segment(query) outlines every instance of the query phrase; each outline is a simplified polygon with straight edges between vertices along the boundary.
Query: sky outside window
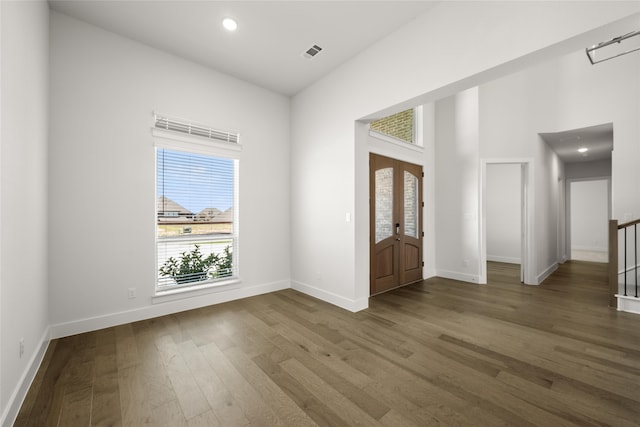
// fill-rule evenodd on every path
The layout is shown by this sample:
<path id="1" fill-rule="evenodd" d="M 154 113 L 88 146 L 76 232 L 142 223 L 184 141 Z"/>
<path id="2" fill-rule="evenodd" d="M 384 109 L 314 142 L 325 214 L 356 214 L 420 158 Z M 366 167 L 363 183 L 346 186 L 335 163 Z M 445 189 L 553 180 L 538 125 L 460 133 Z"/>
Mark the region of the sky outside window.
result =
<path id="1" fill-rule="evenodd" d="M 164 196 L 179 204 L 193 213 L 197 213 L 207 208 L 215 208 L 223 212 L 233 206 L 234 194 L 234 160 L 219 158 L 203 155 L 163 149 L 157 149 L 157 197 Z"/>

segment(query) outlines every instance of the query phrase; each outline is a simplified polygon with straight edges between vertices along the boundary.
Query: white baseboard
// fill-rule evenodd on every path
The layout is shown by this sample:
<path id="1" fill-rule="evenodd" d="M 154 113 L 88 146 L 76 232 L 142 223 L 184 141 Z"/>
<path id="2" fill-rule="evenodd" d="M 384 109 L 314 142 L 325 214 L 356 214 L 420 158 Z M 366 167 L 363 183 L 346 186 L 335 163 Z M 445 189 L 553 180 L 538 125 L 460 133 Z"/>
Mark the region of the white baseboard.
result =
<path id="1" fill-rule="evenodd" d="M 301 292 L 352 312 L 357 312 L 368 308 L 368 297 L 355 300 L 347 298 L 301 282 L 292 281 L 290 287 Z"/>
<path id="2" fill-rule="evenodd" d="M 581 245 L 573 246 L 573 244 L 571 248 L 572 250 L 581 251 L 600 252 L 604 252 L 604 253 L 608 252 L 608 247 L 604 246 L 579 246 Z"/>
<path id="3" fill-rule="evenodd" d="M 13 425 L 20 409 L 23 403 L 27 393 L 39 369 L 49 344 L 50 331 L 48 326 L 44 332 L 40 340 L 40 345 L 32 356 L 15 389 L 8 400 L 5 410 L 2 414 L 0 421 L 0 425 L 4 427 L 8 427 Z"/>
<path id="4" fill-rule="evenodd" d="M 521 264 L 521 262 L 520 258 L 512 257 L 507 257 L 495 255 L 487 255 L 487 261 L 515 264 Z"/>
<path id="5" fill-rule="evenodd" d="M 622 295 L 614 295 L 617 297 L 618 305 L 618 310 L 632 313 L 636 314 L 640 314 L 640 298 L 631 297 Z"/>
<path id="6" fill-rule="evenodd" d="M 437 270 L 436 274 L 439 277 L 478 284 L 480 280 L 479 276 L 470 274 L 451 271 L 443 270 Z"/>
<path id="7" fill-rule="evenodd" d="M 131 310 L 56 324 L 50 327 L 50 338 L 53 339 L 82 333 L 161 316 L 231 301 L 290 288 L 290 282 L 286 280 L 246 287 L 236 287 L 229 290 L 162 302 Z"/>
<path id="8" fill-rule="evenodd" d="M 554 272 L 558 269 L 558 263 L 554 263 L 551 265 L 540 274 L 536 276 L 536 285 L 540 284 Z"/>
<path id="9" fill-rule="evenodd" d="M 424 270 L 423 273 L 424 280 L 434 277 L 436 277 L 436 271 L 433 269 L 427 269 L 429 270 Z"/>

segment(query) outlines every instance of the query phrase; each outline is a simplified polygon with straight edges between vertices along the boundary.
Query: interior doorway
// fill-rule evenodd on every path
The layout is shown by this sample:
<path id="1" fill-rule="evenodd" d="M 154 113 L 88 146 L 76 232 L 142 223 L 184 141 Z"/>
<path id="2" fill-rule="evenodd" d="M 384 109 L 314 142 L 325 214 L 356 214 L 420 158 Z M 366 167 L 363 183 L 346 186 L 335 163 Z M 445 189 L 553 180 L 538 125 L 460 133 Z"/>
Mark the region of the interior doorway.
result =
<path id="1" fill-rule="evenodd" d="M 573 260 L 608 263 L 608 221 L 610 217 L 610 183 L 608 178 L 600 178 L 601 179 L 570 180 L 567 195 L 568 200 L 569 234 L 568 242 L 569 258 Z"/>
<path id="2" fill-rule="evenodd" d="M 532 204 L 530 200 L 532 180 L 532 162 L 528 160 L 483 160 L 481 171 L 482 176 L 481 207 L 482 225 L 481 248 L 481 283 L 487 283 L 487 261 L 506 263 L 519 265 L 521 283 L 535 284 L 535 278 L 530 268 L 532 252 L 530 248 L 530 221 Z"/>
<path id="3" fill-rule="evenodd" d="M 370 153 L 370 296 L 379 293 L 411 283 L 422 280 L 423 260 L 423 211 L 422 187 L 423 175 L 421 166 Z"/>
<path id="4" fill-rule="evenodd" d="M 518 164 L 488 164 L 487 169 L 486 206 L 486 219 L 487 229 L 486 233 L 487 249 L 487 261 L 521 265 L 522 243 L 522 166 Z"/>

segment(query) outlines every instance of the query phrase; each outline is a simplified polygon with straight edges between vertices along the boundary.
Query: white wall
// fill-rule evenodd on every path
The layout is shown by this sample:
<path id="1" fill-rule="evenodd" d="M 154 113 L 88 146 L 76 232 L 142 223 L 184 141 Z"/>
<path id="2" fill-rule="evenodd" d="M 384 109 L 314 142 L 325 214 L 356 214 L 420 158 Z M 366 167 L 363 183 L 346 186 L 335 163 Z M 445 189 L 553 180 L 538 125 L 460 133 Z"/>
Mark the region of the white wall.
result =
<path id="1" fill-rule="evenodd" d="M 614 215 L 627 212 L 638 213 L 637 167 L 626 156 L 638 158 L 637 118 L 640 114 L 638 88 L 640 81 L 640 55 L 630 55 L 593 66 L 585 59 L 583 51 L 577 51 L 518 73 L 495 80 L 480 87 L 480 97 L 482 157 L 532 157 L 536 166 L 534 234 L 536 241 L 536 266 L 538 277 L 543 278 L 564 255 L 561 241 L 563 236 L 562 187 L 565 179 L 593 176 L 607 176 L 611 169 L 606 162 L 590 162 L 581 166 L 569 165 L 565 167 L 538 136 L 538 132 L 554 132 L 608 123 L 614 123 L 613 203 Z"/>
<path id="2" fill-rule="evenodd" d="M 249 84 L 137 43 L 58 13 L 51 14 L 51 140 L 49 161 L 50 257 L 50 297 L 52 336 L 59 336 L 195 307 L 290 286 L 289 202 L 289 99 Z M 241 286 L 235 289 L 156 304 L 152 304 L 156 276 L 155 243 L 155 159 L 151 130 L 153 110 L 240 133 L 243 150 L 240 155 L 239 202 L 240 225 L 239 254 Z M 127 288 L 137 288 L 137 299 L 128 299 Z"/>
<path id="3" fill-rule="evenodd" d="M 611 218 L 616 219 L 621 223 L 640 218 L 640 169 L 637 164 L 640 157 L 640 103 L 640 55 L 634 53 L 592 66 L 584 67 L 578 52 L 564 63 L 559 95 L 558 110 L 562 112 L 557 124 L 557 130 L 575 129 L 596 124 L 613 123 L 614 143 L 611 165 L 612 174 L 611 189 Z M 634 28 L 640 28 L 640 19 L 636 19 Z M 624 266 L 624 260 L 620 258 L 618 266 Z M 618 253 L 622 257 L 623 251 Z"/>
<path id="4" fill-rule="evenodd" d="M 528 184 L 530 192 L 528 202 L 533 208 L 528 221 L 528 230 L 532 251 L 525 262 L 525 270 L 531 274 L 524 281 L 534 284 L 539 283 L 556 268 L 558 257 L 557 231 L 558 227 L 558 204 L 559 200 L 557 179 L 559 174 L 560 163 L 555 154 L 540 137 L 538 133 L 555 126 L 556 118 L 553 106 L 556 101 L 558 68 L 556 62 L 550 61 L 490 82 L 480 86 L 480 158 L 497 160 L 526 159 L 530 162 L 532 178 Z"/>
<path id="5" fill-rule="evenodd" d="M 0 5 L 1 17 L 1 67 L 0 212 L 0 338 L 0 425 L 11 425 L 41 359 L 48 338 L 47 241 L 47 146 L 48 108 L 48 7 L 45 1 L 21 2 L 1 1 Z M 19 341 L 24 338 L 24 355 L 19 356 Z"/>
<path id="6" fill-rule="evenodd" d="M 612 163 L 611 159 L 606 159 L 602 160 L 585 162 L 573 162 L 565 164 L 565 173 L 566 179 L 577 179 L 611 177 L 612 173 Z"/>
<path id="7" fill-rule="evenodd" d="M 436 270 L 438 276 L 479 283 L 480 279 L 479 203 L 478 183 L 479 171 L 479 117 L 478 88 L 473 88 L 437 102 L 435 127 L 436 131 L 435 161 L 436 167 L 435 213 L 436 233 Z"/>
<path id="8" fill-rule="evenodd" d="M 611 163 L 611 217 L 622 222 L 640 218 L 640 170 L 637 165 L 640 154 L 640 120 L 640 55 L 632 54 L 592 66 L 583 62 L 583 52 L 577 52 L 565 57 L 559 64 L 562 71 L 559 75 L 556 107 L 558 112 L 558 118 L 554 132 L 613 122 L 614 136 L 614 147 Z M 570 165 L 566 166 L 567 178 L 598 177 L 606 176 L 607 165 L 595 163 L 579 167 Z M 640 27 L 640 19 L 635 19 L 635 28 Z"/>
<path id="9" fill-rule="evenodd" d="M 598 124 L 613 123 L 614 139 L 614 149 L 612 155 L 612 217 L 621 220 L 626 216 L 632 219 L 640 218 L 640 188 L 637 184 L 640 180 L 640 169 L 636 166 L 640 155 L 640 119 L 640 54 L 630 54 L 592 66 L 583 62 L 584 51 L 567 56 L 561 65 L 562 69 L 558 83 L 559 88 L 557 109 L 558 113 L 557 130 L 575 129 Z M 640 17 L 636 22 L 635 28 L 640 28 Z"/>
<path id="10" fill-rule="evenodd" d="M 570 183 L 571 243 L 571 250 L 580 250 L 604 252 L 608 252 L 608 236 L 609 202 L 608 191 L 609 183 L 607 179 L 601 180 L 574 181 Z M 572 254 L 572 260 L 576 258 Z"/>
<path id="11" fill-rule="evenodd" d="M 605 215 L 606 213 L 605 221 L 611 217 L 611 204 L 612 200 L 611 193 L 612 159 L 604 159 L 602 160 L 583 162 L 573 162 L 565 164 L 566 190 L 565 188 L 566 208 L 565 216 L 567 219 L 567 228 L 565 231 L 566 238 L 562 239 L 562 249 L 565 259 L 576 259 L 575 255 L 569 256 L 571 252 L 571 246 L 574 246 L 572 229 L 574 213 L 571 199 L 573 198 L 571 188 L 573 183 L 579 180 L 589 180 L 606 178 L 606 192 L 604 196 L 595 194 L 598 199 L 597 205 L 605 204 L 600 209 L 606 208 Z M 604 230 L 599 230 L 600 236 L 596 239 L 591 239 L 587 236 L 579 237 L 580 244 L 586 249 L 586 240 L 593 240 L 588 246 L 596 246 L 593 242 L 598 241 L 603 243 L 598 243 L 599 251 L 608 252 L 608 229 L 606 225 Z M 604 232 L 604 240 L 601 233 Z M 590 212 L 586 214 L 591 216 Z"/>
<path id="12" fill-rule="evenodd" d="M 363 118 L 379 117 L 413 106 L 437 100 L 492 78 L 516 70 L 542 58 L 541 49 L 551 46 L 554 54 L 584 47 L 585 39 L 576 36 L 639 11 L 638 3 L 588 2 L 441 2 L 390 36 L 380 41 L 292 99 L 292 281 L 314 289 L 315 294 L 352 310 L 366 307 L 369 286 L 368 161 L 367 145 L 356 139 L 353 122 Z M 346 211 L 353 214 L 351 224 L 344 221 Z M 597 36 L 607 36 L 606 31 L 597 29 Z"/>
<path id="13" fill-rule="evenodd" d="M 493 261 L 519 264 L 521 260 L 521 220 L 522 212 L 521 205 L 522 201 L 521 174 L 522 165 L 518 164 L 488 164 L 486 172 L 486 252 L 488 261 Z"/>

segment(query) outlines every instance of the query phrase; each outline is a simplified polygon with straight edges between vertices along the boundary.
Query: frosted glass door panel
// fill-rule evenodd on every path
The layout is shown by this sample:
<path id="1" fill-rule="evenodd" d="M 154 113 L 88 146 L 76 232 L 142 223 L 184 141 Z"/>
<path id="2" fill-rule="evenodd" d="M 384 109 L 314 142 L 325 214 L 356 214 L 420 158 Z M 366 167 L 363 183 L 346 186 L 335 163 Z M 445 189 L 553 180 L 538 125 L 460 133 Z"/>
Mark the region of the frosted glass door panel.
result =
<path id="1" fill-rule="evenodd" d="M 393 168 L 386 168 L 375 171 L 375 244 L 392 236 L 393 232 Z"/>
<path id="2" fill-rule="evenodd" d="M 418 216 L 419 209 L 418 208 L 418 178 L 409 172 L 404 171 L 404 234 L 411 237 L 418 238 L 418 231 L 419 227 Z"/>

